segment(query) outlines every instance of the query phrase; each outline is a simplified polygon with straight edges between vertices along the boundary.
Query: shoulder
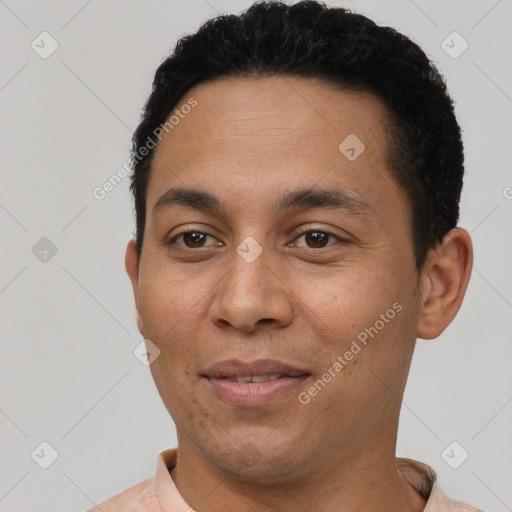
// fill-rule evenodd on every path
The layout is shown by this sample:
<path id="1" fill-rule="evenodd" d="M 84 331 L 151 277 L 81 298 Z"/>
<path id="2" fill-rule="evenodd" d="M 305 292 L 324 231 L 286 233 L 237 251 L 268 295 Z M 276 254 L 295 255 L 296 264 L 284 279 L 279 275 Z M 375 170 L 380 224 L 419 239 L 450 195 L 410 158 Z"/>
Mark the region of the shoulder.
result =
<path id="1" fill-rule="evenodd" d="M 155 493 L 154 477 L 151 477 L 102 502 L 93 508 L 86 512 L 160 512 L 161 509 Z"/>
<path id="2" fill-rule="evenodd" d="M 453 499 L 447 497 L 439 486 L 436 473 L 431 467 L 424 463 L 406 458 L 397 458 L 397 468 L 403 475 L 410 484 L 427 502 L 423 512 L 483 512 L 482 510 L 471 506 L 463 502 Z"/>
<path id="3" fill-rule="evenodd" d="M 437 481 L 435 481 L 429 499 L 423 512 L 483 512 L 482 510 L 469 505 L 469 504 L 447 497 L 440 488 Z"/>

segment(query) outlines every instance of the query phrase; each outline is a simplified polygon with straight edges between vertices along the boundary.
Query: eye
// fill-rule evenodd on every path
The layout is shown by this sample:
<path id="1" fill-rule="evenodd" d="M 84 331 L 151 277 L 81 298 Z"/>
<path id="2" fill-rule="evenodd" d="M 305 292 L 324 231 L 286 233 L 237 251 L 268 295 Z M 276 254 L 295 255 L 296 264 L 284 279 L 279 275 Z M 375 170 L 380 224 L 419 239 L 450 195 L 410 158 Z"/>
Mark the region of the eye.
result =
<path id="1" fill-rule="evenodd" d="M 307 245 L 304 247 L 311 249 L 321 249 L 328 246 L 332 245 L 338 241 L 343 241 L 342 238 L 329 232 L 320 230 L 309 230 L 299 235 L 296 240 L 298 240 L 303 237 Z M 330 238 L 335 239 L 333 243 L 329 244 L 327 243 Z"/>
<path id="2" fill-rule="evenodd" d="M 206 233 L 198 231 L 187 231 L 179 234 L 173 237 L 168 243 L 170 245 L 176 243 L 176 245 L 190 249 L 194 249 L 198 248 L 207 247 L 204 242 L 209 238 L 215 240 L 214 237 Z M 183 239 L 183 244 L 177 243 L 175 242 L 180 239 Z M 220 242 L 212 245 L 222 245 Z"/>
<path id="3" fill-rule="evenodd" d="M 221 241 L 207 245 L 206 242 L 208 238 L 216 240 L 213 236 L 201 231 L 188 231 L 175 235 L 166 245 L 174 245 L 187 249 L 197 249 L 222 245 Z M 314 229 L 302 233 L 294 240 L 299 240 L 303 238 L 306 245 L 298 244 L 296 246 L 312 249 L 321 249 L 333 245 L 337 242 L 344 241 L 341 237 L 330 232 L 322 230 Z M 177 242 L 181 239 L 181 243 Z M 329 243 L 330 239 L 333 242 Z"/>

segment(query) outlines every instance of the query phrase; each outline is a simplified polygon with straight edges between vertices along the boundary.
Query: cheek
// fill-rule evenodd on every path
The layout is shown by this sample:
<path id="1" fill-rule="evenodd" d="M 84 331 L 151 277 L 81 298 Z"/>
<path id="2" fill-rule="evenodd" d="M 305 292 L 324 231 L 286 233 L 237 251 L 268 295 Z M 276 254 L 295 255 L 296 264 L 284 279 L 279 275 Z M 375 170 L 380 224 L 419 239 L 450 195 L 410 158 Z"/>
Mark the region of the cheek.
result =
<path id="1" fill-rule="evenodd" d="M 382 393 L 387 394 L 387 388 L 381 384 L 375 374 L 391 385 L 405 366 L 413 343 L 407 326 L 410 313 L 407 309 L 403 291 L 406 286 L 397 276 L 383 280 L 378 268 L 340 269 L 337 279 L 316 279 L 314 284 L 306 279 L 301 280 L 302 289 L 298 289 L 297 295 L 301 294 L 305 303 L 300 313 L 314 333 L 308 352 L 317 355 L 321 371 L 335 374 L 327 391 L 318 401 L 318 406 L 331 404 L 351 404 L 353 408 L 360 400 L 365 403 L 381 403 Z M 316 377 L 331 379 L 325 373 Z"/>
<path id="2" fill-rule="evenodd" d="M 144 337 L 150 339 L 160 350 L 159 356 L 150 366 L 154 381 L 165 403 L 169 407 L 177 406 L 177 403 L 185 404 L 194 398 L 190 388 L 196 382 L 197 354 L 198 348 L 196 342 L 198 325 L 198 320 L 194 315 L 193 305 L 198 303 L 196 293 L 191 305 L 183 293 L 176 293 L 169 283 L 162 284 L 162 280 L 158 280 L 153 287 L 147 286 L 144 291 L 144 299 L 141 310 L 144 324 Z M 176 397 L 170 401 L 167 397 Z M 175 411 L 168 411 L 173 415 Z"/>
<path id="3" fill-rule="evenodd" d="M 197 328 L 197 320 L 195 316 L 200 308 L 202 298 L 204 293 L 198 283 L 193 280 L 184 280 L 179 274 L 171 269 L 155 268 L 145 273 L 140 286 L 140 310 L 146 337 L 153 337 L 164 345 L 170 340 L 178 341 L 184 338 L 179 333 L 185 333 L 186 339 L 190 329 Z"/>
<path id="4" fill-rule="evenodd" d="M 398 292 L 399 282 L 392 285 L 386 284 L 373 269 L 354 268 L 341 268 L 334 274 L 313 277 L 305 275 L 295 281 L 300 284 L 295 288 L 297 305 L 315 328 L 320 339 L 332 338 L 335 345 L 356 335 L 363 329 L 372 325 L 379 319 L 379 315 L 386 312 L 399 297 Z"/>

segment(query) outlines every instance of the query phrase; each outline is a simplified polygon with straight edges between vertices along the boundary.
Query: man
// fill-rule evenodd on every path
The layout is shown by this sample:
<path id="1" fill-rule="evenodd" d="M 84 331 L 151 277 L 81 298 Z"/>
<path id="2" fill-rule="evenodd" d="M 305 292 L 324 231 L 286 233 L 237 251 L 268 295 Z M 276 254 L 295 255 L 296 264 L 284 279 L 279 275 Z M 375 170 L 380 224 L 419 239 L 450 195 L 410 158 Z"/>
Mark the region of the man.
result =
<path id="1" fill-rule="evenodd" d="M 437 484 L 434 470 L 419 462 L 394 456 L 400 408 L 416 338 L 435 339 L 453 320 L 462 303 L 472 268 L 472 243 L 467 231 L 456 226 L 463 173 L 463 151 L 459 128 L 442 78 L 418 46 L 391 28 L 380 27 L 362 16 L 311 1 L 288 6 L 280 3 L 257 3 L 242 15 L 215 18 L 177 44 L 174 54 L 159 67 L 141 122 L 134 135 L 132 189 L 134 195 L 137 231 L 126 250 L 126 268 L 133 286 L 139 330 L 146 340 L 151 371 L 162 399 L 177 427 L 178 447 L 159 454 L 156 475 L 100 504 L 94 511 L 323 511 L 419 511 L 478 510 L 446 497 Z"/>

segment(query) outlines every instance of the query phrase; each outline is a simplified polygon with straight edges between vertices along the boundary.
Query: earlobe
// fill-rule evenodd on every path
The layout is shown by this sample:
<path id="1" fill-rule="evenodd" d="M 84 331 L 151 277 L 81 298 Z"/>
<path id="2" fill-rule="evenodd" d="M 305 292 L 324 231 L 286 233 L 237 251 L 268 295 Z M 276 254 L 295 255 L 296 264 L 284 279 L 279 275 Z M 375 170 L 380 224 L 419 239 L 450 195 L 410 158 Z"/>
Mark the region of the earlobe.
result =
<path id="1" fill-rule="evenodd" d="M 472 242 L 469 233 L 461 228 L 455 228 L 445 235 L 441 243 L 430 250 L 422 274 L 422 298 L 420 306 L 420 312 L 416 336 L 425 339 L 432 339 L 438 337 L 453 320 L 461 306 L 468 284 L 471 273 L 473 258 Z"/>
<path id="2" fill-rule="evenodd" d="M 137 325 L 140 333 L 142 333 L 143 329 L 143 324 L 140 312 L 139 295 L 139 261 L 137 253 L 137 245 L 135 240 L 131 239 L 128 243 L 125 255 L 125 268 L 131 282 L 134 296 L 137 319 Z"/>

